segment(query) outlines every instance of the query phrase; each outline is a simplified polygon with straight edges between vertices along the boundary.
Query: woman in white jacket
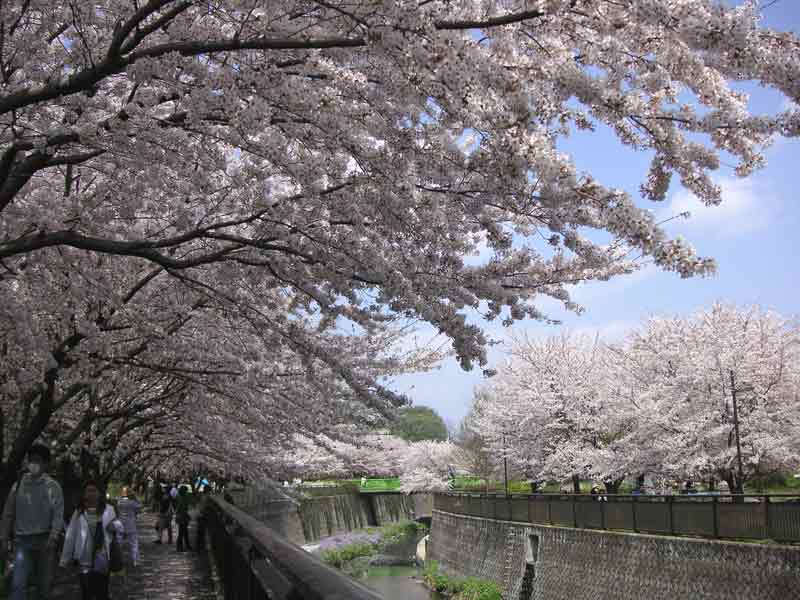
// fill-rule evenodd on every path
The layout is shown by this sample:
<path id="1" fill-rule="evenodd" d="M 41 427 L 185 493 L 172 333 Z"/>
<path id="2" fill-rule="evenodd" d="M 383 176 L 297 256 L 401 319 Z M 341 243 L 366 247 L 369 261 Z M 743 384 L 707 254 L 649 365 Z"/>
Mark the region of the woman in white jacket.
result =
<path id="1" fill-rule="evenodd" d="M 85 485 L 82 500 L 72 517 L 67 529 L 60 563 L 63 567 L 72 564 L 78 566 L 82 600 L 109 600 L 109 551 L 113 537 L 119 524 L 113 507 L 106 504 L 95 483 L 90 482 Z"/>

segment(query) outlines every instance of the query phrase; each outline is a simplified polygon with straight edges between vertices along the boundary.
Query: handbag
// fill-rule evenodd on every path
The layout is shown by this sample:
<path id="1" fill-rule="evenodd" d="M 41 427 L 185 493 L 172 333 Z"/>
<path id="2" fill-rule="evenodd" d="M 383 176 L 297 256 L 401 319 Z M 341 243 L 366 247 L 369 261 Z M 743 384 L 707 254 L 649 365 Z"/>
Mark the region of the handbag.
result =
<path id="1" fill-rule="evenodd" d="M 109 550 L 109 571 L 112 573 L 118 573 L 124 569 L 123 553 L 119 542 L 116 537 L 116 534 L 112 534 L 112 539 Z"/>
<path id="2" fill-rule="evenodd" d="M 102 521 L 98 521 L 95 533 L 95 541 L 100 543 L 95 543 L 95 555 L 92 570 L 99 573 L 116 573 L 121 572 L 124 568 L 124 564 L 122 550 L 116 536 L 116 532 L 111 532 L 111 542 L 108 550 L 108 554 L 104 551 L 105 537 L 102 527 Z"/>

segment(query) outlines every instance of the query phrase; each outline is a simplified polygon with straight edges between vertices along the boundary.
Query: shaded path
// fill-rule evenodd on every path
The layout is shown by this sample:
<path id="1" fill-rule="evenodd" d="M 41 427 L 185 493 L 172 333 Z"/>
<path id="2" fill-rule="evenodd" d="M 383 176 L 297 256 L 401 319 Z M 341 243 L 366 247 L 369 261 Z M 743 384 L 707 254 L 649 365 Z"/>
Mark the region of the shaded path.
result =
<path id="1" fill-rule="evenodd" d="M 129 569 L 127 576 L 111 576 L 111 600 L 216 600 L 206 551 L 177 552 L 174 544 L 154 544 L 155 535 L 154 527 L 156 515 L 145 511 L 138 519 L 140 554 L 140 560 L 137 569 Z M 53 587 L 52 600 L 80 600 L 81 596 L 76 574 L 71 570 L 59 569 Z M 196 541 L 195 529 L 196 519 L 193 519 L 190 528 L 190 539 L 194 549 Z M 174 527 L 173 543 L 177 536 L 177 527 Z"/>

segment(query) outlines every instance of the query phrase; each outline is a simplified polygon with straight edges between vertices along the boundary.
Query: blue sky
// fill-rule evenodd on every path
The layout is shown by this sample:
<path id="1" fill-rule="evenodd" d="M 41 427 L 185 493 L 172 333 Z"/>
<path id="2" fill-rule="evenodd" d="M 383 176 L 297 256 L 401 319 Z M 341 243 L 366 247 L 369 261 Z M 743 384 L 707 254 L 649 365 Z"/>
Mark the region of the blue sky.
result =
<path id="1" fill-rule="evenodd" d="M 692 212 L 692 219 L 671 221 L 668 231 L 673 235 L 681 234 L 692 243 L 700 255 L 714 257 L 718 263 L 718 273 L 714 277 L 682 280 L 676 275 L 648 267 L 630 276 L 582 286 L 574 290 L 574 298 L 587 308 L 581 316 L 566 312 L 554 302 L 540 305 L 564 323 L 558 327 L 525 321 L 514 326 L 514 331 L 526 331 L 531 335 L 546 336 L 564 331 L 591 332 L 613 340 L 620 339 L 628 329 L 651 314 L 688 313 L 722 300 L 743 305 L 757 303 L 787 315 L 797 315 L 800 267 L 797 259 L 800 233 L 800 212 L 796 192 L 800 185 L 797 175 L 800 168 L 800 140 L 779 139 L 767 152 L 767 166 L 746 180 L 736 178 L 731 167 L 722 166 L 714 178 L 723 186 L 723 204 L 707 209 L 675 182 L 665 203 L 647 205 L 661 217 L 688 210 Z M 648 155 L 625 150 L 609 131 L 600 129 L 594 133 L 575 134 L 561 147 L 573 156 L 579 168 L 590 172 L 607 185 L 625 189 L 636 197 L 648 167 Z M 483 380 L 480 369 L 464 373 L 454 359 L 448 359 L 435 371 L 401 377 L 395 383 L 396 389 L 409 395 L 415 403 L 435 408 L 451 425 L 456 423 L 468 412 L 474 386 Z M 800 27 L 800 4 L 795 0 L 780 0 L 765 11 L 764 25 L 797 34 Z M 780 94 L 744 82 L 736 87 L 751 94 L 750 105 L 754 113 L 774 112 L 788 106 Z M 504 359 L 503 348 L 493 348 L 490 354 L 490 367 Z M 498 338 L 508 331 L 493 323 L 488 330 Z"/>

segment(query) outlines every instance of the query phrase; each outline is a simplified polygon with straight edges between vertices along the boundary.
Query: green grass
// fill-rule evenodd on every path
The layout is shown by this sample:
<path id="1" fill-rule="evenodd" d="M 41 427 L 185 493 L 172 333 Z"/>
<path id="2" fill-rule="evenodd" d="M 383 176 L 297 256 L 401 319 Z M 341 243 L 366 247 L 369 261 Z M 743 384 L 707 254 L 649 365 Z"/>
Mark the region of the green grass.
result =
<path id="1" fill-rule="evenodd" d="M 746 486 L 746 494 L 771 494 L 783 493 L 800 495 L 800 478 L 789 476 L 775 476 L 753 481 Z M 361 479 L 339 480 L 326 480 L 325 483 L 332 487 L 347 487 L 361 491 L 376 492 L 399 490 L 401 483 L 399 478 L 375 478 L 366 480 L 362 486 Z M 486 481 L 478 477 L 468 476 L 459 476 L 454 479 L 454 491 L 484 492 L 487 488 Z M 531 488 L 528 482 L 519 480 L 510 480 L 509 485 L 509 493 L 531 493 Z M 572 487 L 571 482 L 551 482 L 539 487 L 541 492 L 556 493 L 567 485 L 571 491 Z M 503 480 L 489 480 L 488 485 L 488 491 L 501 494 L 505 489 Z M 590 480 L 581 480 L 580 485 L 581 493 L 589 493 L 594 482 Z M 620 486 L 619 493 L 628 494 L 635 488 L 634 484 L 625 482 Z M 702 482 L 697 482 L 696 487 L 701 490 L 706 489 Z M 310 491 L 315 488 L 305 488 Z"/>
<path id="2" fill-rule="evenodd" d="M 430 588 L 452 600 L 502 600 L 501 592 L 499 587 L 495 582 L 473 578 L 452 578 L 440 572 L 437 561 L 430 561 L 424 569 L 423 578 L 425 582 Z"/>
<path id="3" fill-rule="evenodd" d="M 382 479 L 367 479 L 362 486 L 361 480 L 350 480 L 359 485 L 360 489 L 366 491 L 394 491 L 400 489 L 401 483 L 399 478 L 386 478 Z"/>
<path id="4" fill-rule="evenodd" d="M 476 477 L 456 477 L 454 481 L 454 491 L 483 492 L 487 490 L 487 482 L 483 479 Z M 509 480 L 509 493 L 531 493 L 531 487 L 529 482 L 520 480 Z M 488 492 L 502 492 L 506 489 L 503 481 L 490 480 L 488 483 Z M 559 483 L 553 483 L 540 487 L 540 491 L 553 492 L 558 492 L 560 488 Z M 582 484 L 582 490 L 585 486 L 587 492 L 591 489 L 591 482 L 586 482 Z"/>
<path id="5" fill-rule="evenodd" d="M 367 479 L 363 486 L 360 479 L 334 480 L 320 480 L 306 483 L 324 484 L 329 487 L 351 487 L 363 491 L 373 491 L 377 492 L 384 491 L 395 491 L 400 489 L 400 478 L 375 478 L 373 479 Z M 306 490 L 313 490 L 312 486 L 303 489 Z"/>

